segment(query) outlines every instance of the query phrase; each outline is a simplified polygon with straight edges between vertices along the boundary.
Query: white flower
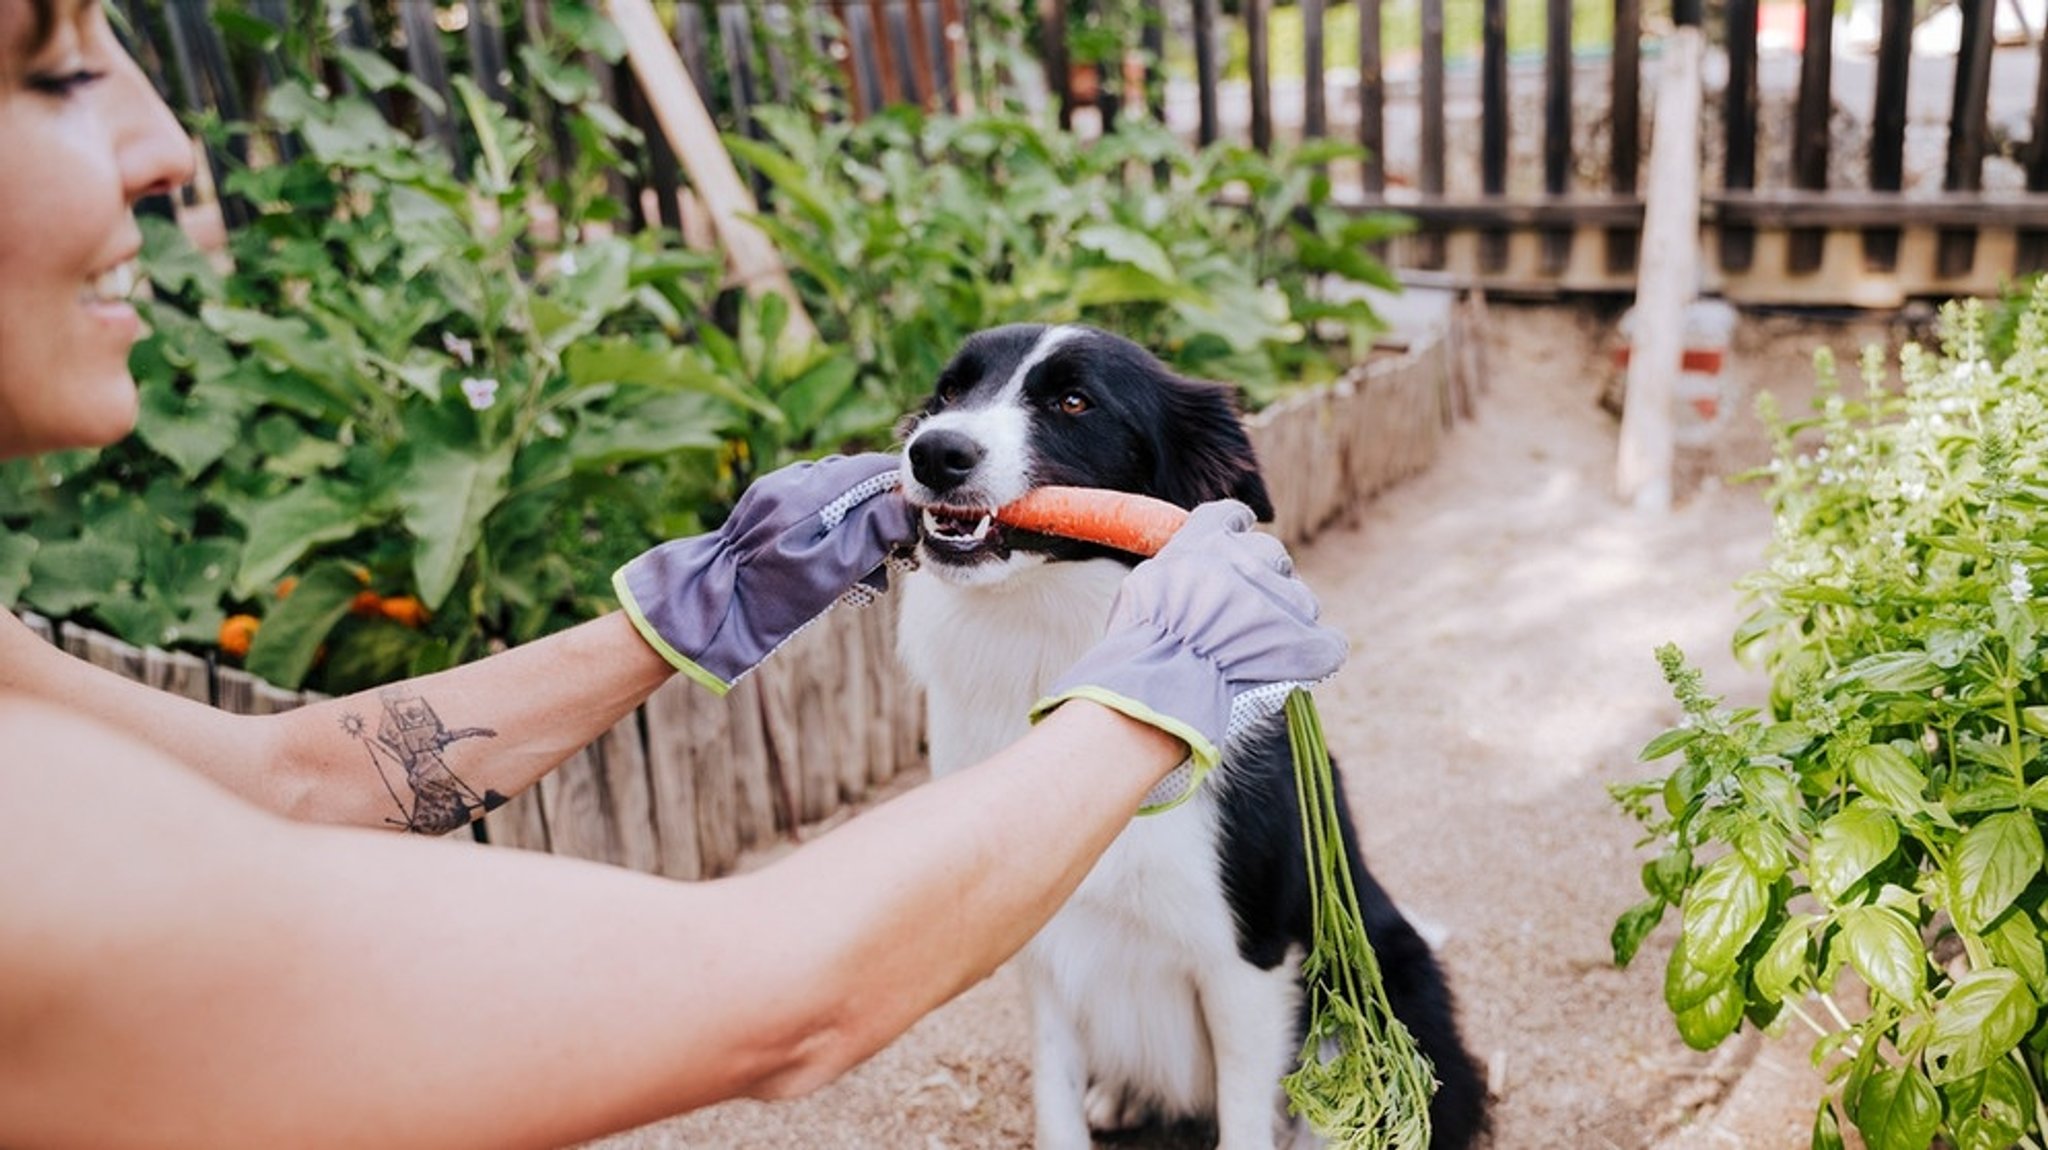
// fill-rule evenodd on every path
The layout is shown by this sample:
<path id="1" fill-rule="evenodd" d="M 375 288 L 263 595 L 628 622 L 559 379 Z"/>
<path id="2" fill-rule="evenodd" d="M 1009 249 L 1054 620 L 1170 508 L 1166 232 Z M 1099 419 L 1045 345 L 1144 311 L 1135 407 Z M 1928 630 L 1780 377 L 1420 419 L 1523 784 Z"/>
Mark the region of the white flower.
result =
<path id="1" fill-rule="evenodd" d="M 2026 565 L 2015 560 L 2010 565 L 2007 589 L 2013 599 L 2017 602 L 2026 602 L 2031 596 L 2031 587 L 2030 574 Z"/>
<path id="2" fill-rule="evenodd" d="M 562 276 L 574 276 L 580 267 L 574 250 L 564 250 L 558 258 L 557 269 Z"/>
<path id="3" fill-rule="evenodd" d="M 465 366 L 473 365 L 474 351 L 472 342 L 447 332 L 442 332 L 442 346 Z"/>
<path id="4" fill-rule="evenodd" d="M 496 394 L 499 386 L 498 381 L 492 378 L 467 377 L 463 379 L 460 386 L 470 406 L 477 411 L 487 410 L 494 405 Z"/>

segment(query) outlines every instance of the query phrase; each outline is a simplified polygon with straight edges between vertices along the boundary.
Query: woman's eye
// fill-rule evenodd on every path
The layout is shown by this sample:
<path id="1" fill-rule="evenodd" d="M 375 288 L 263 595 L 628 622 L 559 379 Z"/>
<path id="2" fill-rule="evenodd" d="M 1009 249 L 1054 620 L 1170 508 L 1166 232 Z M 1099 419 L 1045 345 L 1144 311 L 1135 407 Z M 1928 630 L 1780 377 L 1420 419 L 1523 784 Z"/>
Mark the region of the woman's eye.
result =
<path id="1" fill-rule="evenodd" d="M 1078 415 L 1091 409 L 1092 405 L 1086 396 L 1078 392 L 1067 392 L 1060 396 L 1057 402 L 1057 408 L 1061 413 L 1069 415 Z"/>
<path id="2" fill-rule="evenodd" d="M 69 96 L 81 89 L 103 78 L 104 72 L 85 69 L 77 69 L 61 72 L 32 75 L 26 81 L 29 88 L 37 93 L 61 98 Z"/>

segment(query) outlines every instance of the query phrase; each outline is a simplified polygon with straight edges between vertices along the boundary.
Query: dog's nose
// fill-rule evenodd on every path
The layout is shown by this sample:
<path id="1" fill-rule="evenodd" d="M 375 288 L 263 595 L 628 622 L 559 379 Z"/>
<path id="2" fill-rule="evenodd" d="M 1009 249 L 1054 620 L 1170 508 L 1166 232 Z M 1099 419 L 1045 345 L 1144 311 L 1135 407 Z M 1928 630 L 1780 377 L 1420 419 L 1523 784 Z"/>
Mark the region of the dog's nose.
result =
<path id="1" fill-rule="evenodd" d="M 961 432 L 939 429 L 916 437 L 909 446 L 908 453 L 913 476 L 921 483 L 936 492 L 946 492 L 961 485 L 970 477 L 985 455 L 981 445 Z"/>

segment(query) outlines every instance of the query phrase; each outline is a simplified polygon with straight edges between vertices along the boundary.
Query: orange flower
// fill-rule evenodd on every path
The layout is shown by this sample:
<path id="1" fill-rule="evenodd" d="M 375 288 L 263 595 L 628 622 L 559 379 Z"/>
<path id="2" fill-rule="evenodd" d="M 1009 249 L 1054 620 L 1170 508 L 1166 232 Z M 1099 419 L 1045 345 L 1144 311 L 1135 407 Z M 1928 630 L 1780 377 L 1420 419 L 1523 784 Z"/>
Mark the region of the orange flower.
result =
<path id="1" fill-rule="evenodd" d="M 358 593 L 351 602 L 349 612 L 353 615 L 360 617 L 373 618 L 379 615 L 384 601 L 375 591 L 366 590 Z"/>
<path id="2" fill-rule="evenodd" d="M 295 589 L 298 583 L 298 576 L 286 576 L 275 585 L 275 595 L 280 600 L 287 598 Z"/>
<path id="3" fill-rule="evenodd" d="M 240 659 L 247 654 L 261 622 L 256 617 L 246 614 L 236 614 L 225 619 L 220 628 L 218 638 L 219 646 L 224 653 Z"/>
<path id="4" fill-rule="evenodd" d="M 426 623 L 429 617 L 429 613 L 419 599 L 410 595 L 389 597 L 382 600 L 381 611 L 386 618 L 410 628 L 418 629 Z"/>

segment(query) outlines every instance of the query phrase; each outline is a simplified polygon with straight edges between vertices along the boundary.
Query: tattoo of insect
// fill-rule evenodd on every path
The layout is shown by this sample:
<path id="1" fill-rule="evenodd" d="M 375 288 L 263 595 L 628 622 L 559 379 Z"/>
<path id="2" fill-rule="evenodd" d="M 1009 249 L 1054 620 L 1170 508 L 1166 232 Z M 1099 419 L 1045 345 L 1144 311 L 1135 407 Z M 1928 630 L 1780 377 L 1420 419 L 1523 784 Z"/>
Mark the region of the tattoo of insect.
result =
<path id="1" fill-rule="evenodd" d="M 426 699 L 398 685 L 379 691 L 382 717 L 373 733 L 364 717 L 352 712 L 340 720 L 345 732 L 363 744 L 372 764 L 402 816 L 385 821 L 412 833 L 442 835 L 505 803 L 508 797 L 490 788 L 480 795 L 450 769 L 444 753 L 451 745 L 464 739 L 498 737 L 494 729 L 482 727 L 449 729 Z M 404 778 L 410 801 L 394 786 L 388 767 L 397 767 Z"/>

